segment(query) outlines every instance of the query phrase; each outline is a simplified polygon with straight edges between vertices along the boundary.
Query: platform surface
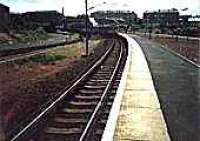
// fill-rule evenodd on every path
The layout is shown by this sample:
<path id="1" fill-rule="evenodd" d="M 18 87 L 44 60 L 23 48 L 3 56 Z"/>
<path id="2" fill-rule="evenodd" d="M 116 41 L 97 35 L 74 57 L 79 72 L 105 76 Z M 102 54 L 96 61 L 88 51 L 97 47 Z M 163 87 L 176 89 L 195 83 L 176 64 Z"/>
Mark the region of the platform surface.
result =
<path id="1" fill-rule="evenodd" d="M 200 95 L 200 69 L 196 66 L 179 56 L 163 48 L 163 46 L 151 40 L 145 39 L 145 38 L 132 35 L 133 38 L 136 39 L 142 48 L 148 61 L 149 66 L 151 71 L 154 82 L 155 89 L 156 89 L 168 129 L 169 134 L 172 141 L 200 141 L 200 128 L 199 124 L 200 118 L 199 114 L 200 100 L 199 101 Z"/>
<path id="2" fill-rule="evenodd" d="M 127 38 L 129 46 L 129 53 L 126 65 L 125 72 L 123 75 L 124 79 L 122 78 L 121 86 L 124 87 L 119 90 L 116 97 L 115 102 L 112 108 L 104 134 L 102 140 L 104 141 L 108 141 L 112 140 L 117 141 L 170 141 L 165 121 L 161 110 L 159 101 L 153 83 L 152 77 L 148 67 L 146 59 L 140 47 L 135 40 L 126 35 L 122 35 Z"/>

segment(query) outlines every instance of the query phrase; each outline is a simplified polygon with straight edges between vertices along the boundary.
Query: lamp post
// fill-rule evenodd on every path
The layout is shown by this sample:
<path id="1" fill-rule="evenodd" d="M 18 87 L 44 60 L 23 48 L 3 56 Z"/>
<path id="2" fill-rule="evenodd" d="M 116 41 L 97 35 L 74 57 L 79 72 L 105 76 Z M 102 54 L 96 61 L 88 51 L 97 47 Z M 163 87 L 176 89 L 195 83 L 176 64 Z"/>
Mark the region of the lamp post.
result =
<path id="1" fill-rule="evenodd" d="M 85 9 L 86 15 L 85 24 L 85 28 L 86 32 L 85 30 L 86 34 L 85 32 L 86 36 L 86 45 L 85 43 L 86 47 L 86 54 L 84 55 L 88 56 L 88 0 L 85 0 Z"/>
<path id="2" fill-rule="evenodd" d="M 184 33 L 186 35 L 187 42 L 189 40 L 189 37 L 188 36 L 189 36 L 190 27 L 188 26 L 188 19 L 189 17 L 186 18 L 186 19 L 183 19 L 184 28 L 186 33 Z M 189 10 L 189 8 L 183 8 L 183 9 L 181 9 L 181 11 L 188 11 Z M 187 20 L 186 20 L 187 19 Z"/>
<path id="3" fill-rule="evenodd" d="M 145 32 L 145 36 L 147 36 L 147 32 L 148 20 L 148 14 L 146 17 L 146 27 Z"/>
<path id="4" fill-rule="evenodd" d="M 85 0 L 85 12 L 86 16 L 85 23 L 85 33 L 86 31 L 85 35 L 86 33 L 86 38 L 85 45 L 86 49 L 85 56 L 88 56 L 89 50 L 88 44 L 89 46 L 88 42 L 89 44 L 88 39 L 89 41 L 88 36 L 88 19 L 89 21 L 88 15 L 88 11 L 93 9 L 97 6 L 101 5 L 102 4 L 98 4 L 95 6 L 91 6 L 93 7 L 88 8 L 88 0 Z M 101 3 L 104 4 L 106 4 L 106 2 Z"/>

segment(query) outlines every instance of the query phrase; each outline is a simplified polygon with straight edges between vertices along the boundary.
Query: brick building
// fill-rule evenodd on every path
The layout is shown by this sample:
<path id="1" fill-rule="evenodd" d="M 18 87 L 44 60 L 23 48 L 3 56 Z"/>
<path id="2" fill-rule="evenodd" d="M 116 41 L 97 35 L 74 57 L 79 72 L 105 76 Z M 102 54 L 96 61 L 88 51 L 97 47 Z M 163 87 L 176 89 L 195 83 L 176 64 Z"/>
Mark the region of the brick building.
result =
<path id="1" fill-rule="evenodd" d="M 11 25 L 15 28 L 19 27 L 20 26 L 21 28 L 32 29 L 39 27 L 44 27 L 45 30 L 51 32 L 55 31 L 55 27 L 60 24 L 61 21 L 65 18 L 64 15 L 56 11 L 32 11 L 34 12 L 18 13 L 12 13 L 10 16 Z"/>
<path id="2" fill-rule="evenodd" d="M 84 15 L 80 15 L 76 17 L 69 16 L 65 17 L 65 18 L 62 22 L 60 27 L 62 27 L 61 31 L 62 30 L 67 30 L 71 32 L 85 32 L 86 20 L 84 19 L 86 19 Z M 91 30 L 93 26 L 91 22 L 90 22 L 88 18 L 88 30 Z"/>
<path id="3" fill-rule="evenodd" d="M 23 15 L 23 17 L 26 21 L 30 21 L 36 23 L 45 24 L 43 25 L 47 24 L 51 24 L 50 23 L 54 25 L 56 25 L 60 22 L 59 21 L 63 20 L 61 19 L 64 18 L 64 15 L 56 11 L 35 11 L 33 12 L 29 12 L 23 13 L 22 17 Z"/>
<path id="4" fill-rule="evenodd" d="M 150 11 L 148 11 L 144 12 L 143 17 L 143 24 L 148 25 L 146 26 L 157 27 L 178 27 L 179 25 L 179 13 L 177 9 L 169 9 L 167 10 Z"/>
<path id="5" fill-rule="evenodd" d="M 195 15 L 197 16 L 193 16 L 188 19 L 188 22 L 191 27 L 196 27 L 200 29 L 200 15 Z"/>
<path id="6" fill-rule="evenodd" d="M 8 6 L 6 6 L 2 4 L 0 4 L 0 30 L 1 30 L 6 27 L 9 22 L 9 11 L 10 11 Z"/>

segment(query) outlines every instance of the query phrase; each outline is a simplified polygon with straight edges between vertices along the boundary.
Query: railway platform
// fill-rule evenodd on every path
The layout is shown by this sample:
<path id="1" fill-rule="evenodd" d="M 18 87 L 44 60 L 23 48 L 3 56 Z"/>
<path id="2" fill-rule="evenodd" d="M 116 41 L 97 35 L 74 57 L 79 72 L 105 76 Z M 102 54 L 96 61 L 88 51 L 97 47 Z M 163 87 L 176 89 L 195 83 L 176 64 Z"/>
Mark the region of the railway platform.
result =
<path id="1" fill-rule="evenodd" d="M 170 141 L 170 137 L 169 137 L 167 128 L 160 105 L 154 86 L 151 74 L 149 70 L 147 62 L 145 57 L 140 47 L 136 41 L 132 38 L 127 35 L 121 34 L 126 38 L 128 42 L 128 56 L 125 68 L 120 85 L 119 89 L 116 96 L 114 103 L 112 107 L 102 139 L 104 141 L 138 141 Z"/>

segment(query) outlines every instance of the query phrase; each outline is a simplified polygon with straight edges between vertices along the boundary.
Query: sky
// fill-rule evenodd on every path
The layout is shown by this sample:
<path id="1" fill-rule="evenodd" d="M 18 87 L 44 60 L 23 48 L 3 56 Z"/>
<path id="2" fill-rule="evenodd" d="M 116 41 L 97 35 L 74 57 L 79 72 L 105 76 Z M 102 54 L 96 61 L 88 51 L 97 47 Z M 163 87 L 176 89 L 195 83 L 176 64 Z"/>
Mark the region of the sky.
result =
<path id="1" fill-rule="evenodd" d="M 133 11 L 138 14 L 139 17 L 142 17 L 142 13 L 147 10 L 169 9 L 173 8 L 177 8 L 181 13 L 182 14 L 187 14 L 200 15 L 200 0 L 88 0 L 88 7 L 91 7 L 96 6 L 95 8 L 88 12 L 93 12 L 99 10 L 128 10 Z M 62 7 L 66 8 L 65 9 L 65 15 L 68 15 L 75 16 L 79 14 L 83 14 L 84 12 L 85 4 L 85 0 L 0 0 L 0 3 L 2 3 L 10 7 L 11 12 L 24 12 L 28 11 L 45 10 L 56 10 L 60 12 L 62 11 Z M 180 10 L 185 8 L 189 8 L 188 9 L 187 11 L 182 11 Z M 106 5 L 101 3 L 106 2 Z"/>

